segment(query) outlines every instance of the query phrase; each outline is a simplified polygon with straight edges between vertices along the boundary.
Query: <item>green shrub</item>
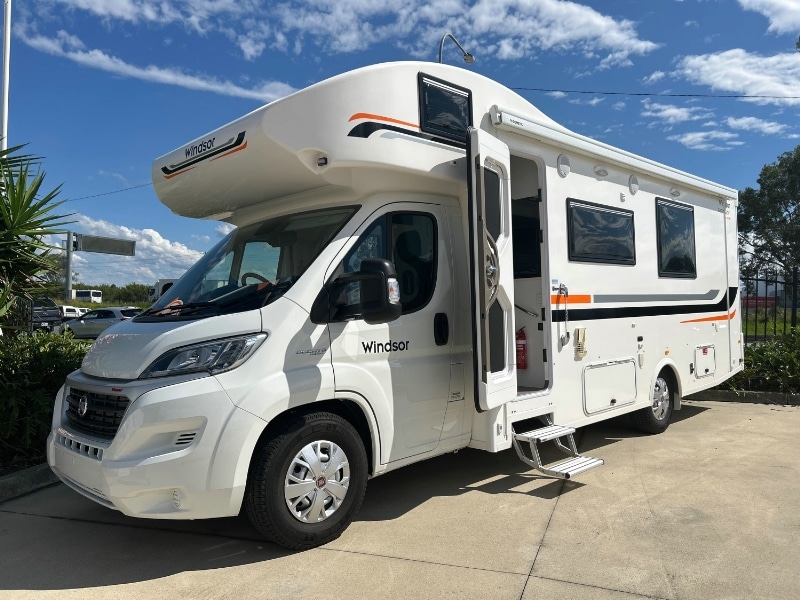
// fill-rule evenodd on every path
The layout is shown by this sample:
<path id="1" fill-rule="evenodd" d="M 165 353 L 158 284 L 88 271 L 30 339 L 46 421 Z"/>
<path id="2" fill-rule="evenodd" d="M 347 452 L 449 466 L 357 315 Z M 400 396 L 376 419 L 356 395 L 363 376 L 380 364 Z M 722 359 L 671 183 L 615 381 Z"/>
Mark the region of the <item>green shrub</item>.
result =
<path id="1" fill-rule="evenodd" d="M 779 392 L 796 394 L 800 392 L 800 328 L 794 328 L 768 341 L 749 345 L 745 347 L 745 364 L 743 370 L 725 383 L 722 387 L 735 390 Z"/>
<path id="2" fill-rule="evenodd" d="M 12 463 L 41 462 L 44 456 L 46 440 L 50 427 L 55 396 L 68 374 L 78 368 L 89 346 L 89 341 L 77 340 L 69 335 L 56 335 L 37 332 L 13 337 L 0 337 L 0 473 L 11 469 Z"/>

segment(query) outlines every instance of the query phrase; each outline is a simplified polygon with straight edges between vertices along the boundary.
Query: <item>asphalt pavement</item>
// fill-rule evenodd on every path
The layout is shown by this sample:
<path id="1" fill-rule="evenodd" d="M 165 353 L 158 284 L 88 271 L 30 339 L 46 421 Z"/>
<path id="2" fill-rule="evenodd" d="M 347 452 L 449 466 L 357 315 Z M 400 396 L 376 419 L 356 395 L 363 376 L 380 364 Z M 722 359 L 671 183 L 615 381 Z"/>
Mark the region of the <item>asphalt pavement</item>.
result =
<path id="1" fill-rule="evenodd" d="M 0 599 L 72 599 L 223 598 L 492 599 L 504 600 L 761 599 L 792 600 L 800 597 L 800 406 L 790 406 L 687 400 L 664 435 L 639 435 L 622 418 L 579 430 L 580 451 L 604 459 L 606 464 L 567 483 L 540 476 L 518 460 L 513 450 L 491 454 L 470 449 L 429 460 L 371 480 L 361 513 L 340 539 L 312 551 L 291 552 L 257 539 L 244 517 L 190 522 L 136 520 L 99 506 L 58 484 L 0 503 Z"/>

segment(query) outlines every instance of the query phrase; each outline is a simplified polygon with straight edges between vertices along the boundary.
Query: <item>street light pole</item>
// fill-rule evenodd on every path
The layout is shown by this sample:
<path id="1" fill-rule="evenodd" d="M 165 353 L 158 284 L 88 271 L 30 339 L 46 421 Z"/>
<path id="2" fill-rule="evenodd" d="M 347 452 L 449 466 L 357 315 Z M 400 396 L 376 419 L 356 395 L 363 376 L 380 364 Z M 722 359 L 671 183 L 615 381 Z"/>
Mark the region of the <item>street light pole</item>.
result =
<path id="1" fill-rule="evenodd" d="M 0 116 L 0 150 L 6 150 L 8 147 L 8 106 L 9 96 L 10 64 L 11 18 L 11 10 L 12 0 L 4 0 L 3 58 L 2 91 L 2 104 Z"/>

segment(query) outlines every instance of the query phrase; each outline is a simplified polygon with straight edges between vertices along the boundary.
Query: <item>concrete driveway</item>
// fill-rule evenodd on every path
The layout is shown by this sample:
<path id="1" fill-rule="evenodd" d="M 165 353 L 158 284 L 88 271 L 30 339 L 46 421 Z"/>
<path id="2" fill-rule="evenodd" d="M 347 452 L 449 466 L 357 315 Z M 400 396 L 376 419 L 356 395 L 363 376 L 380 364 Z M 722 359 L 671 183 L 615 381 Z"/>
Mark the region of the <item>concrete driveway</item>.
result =
<path id="1" fill-rule="evenodd" d="M 519 461 L 512 450 L 495 455 L 469 450 L 440 457 L 373 480 L 358 519 L 338 541 L 314 550 L 296 554 L 256 539 L 244 517 L 187 523 L 130 519 L 86 500 L 60 484 L 0 504 L 0 598 L 118 599 L 163 598 L 342 598 L 573 599 L 800 599 L 800 407 L 687 400 L 667 432 L 658 436 L 639 436 L 621 419 L 583 429 L 579 446 L 586 454 L 603 458 L 607 464 L 568 483 L 541 478 Z"/>

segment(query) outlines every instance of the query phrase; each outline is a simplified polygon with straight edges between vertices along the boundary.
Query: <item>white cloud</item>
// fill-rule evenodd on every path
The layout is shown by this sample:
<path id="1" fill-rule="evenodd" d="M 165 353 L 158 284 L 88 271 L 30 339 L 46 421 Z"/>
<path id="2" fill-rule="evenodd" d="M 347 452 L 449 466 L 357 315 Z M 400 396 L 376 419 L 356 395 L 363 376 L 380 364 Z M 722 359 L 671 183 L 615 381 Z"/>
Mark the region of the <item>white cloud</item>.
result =
<path id="1" fill-rule="evenodd" d="M 764 134 L 770 135 L 779 134 L 786 130 L 786 126 L 777 122 L 767 121 L 753 117 L 744 117 L 742 118 L 727 118 L 726 123 L 731 129 L 735 129 L 749 131 L 755 131 Z"/>
<path id="2" fill-rule="evenodd" d="M 656 118 L 669 124 L 706 119 L 712 117 L 714 112 L 700 107 L 684 107 L 653 102 L 649 98 L 642 101 L 643 107 L 642 116 Z"/>
<path id="3" fill-rule="evenodd" d="M 136 240 L 135 256 L 129 257 L 82 252 L 77 252 L 73 255 L 74 267 L 79 273 L 81 282 L 88 284 L 107 284 L 126 285 L 131 282 L 140 283 L 148 283 L 159 278 L 180 276 L 200 258 L 203 253 L 189 248 L 182 243 L 170 241 L 153 229 L 135 229 L 92 218 L 84 215 L 76 215 L 72 228 L 79 233 L 123 239 Z"/>
<path id="4" fill-rule="evenodd" d="M 237 228 L 233 225 L 225 222 L 221 222 L 215 229 L 215 233 L 216 233 L 218 237 L 222 238 L 228 235 L 232 231 Z"/>
<path id="5" fill-rule="evenodd" d="M 581 105 L 596 106 L 601 103 L 606 99 L 602 97 L 595 97 L 588 100 L 584 100 L 579 98 L 577 99 L 569 100 L 569 103 L 577 105 Z"/>
<path id="6" fill-rule="evenodd" d="M 148 23 L 162 25 L 176 22 L 180 22 L 200 32 L 206 31 L 210 20 L 215 17 L 227 14 L 233 16 L 242 14 L 248 3 L 237 2 L 237 0 L 182 0 L 178 3 L 171 3 L 160 0 L 50 0 L 50 3 L 61 5 L 72 11 L 82 10 L 90 13 L 109 23 L 116 20 L 133 24 Z"/>
<path id="7" fill-rule="evenodd" d="M 558 91 L 554 91 L 546 93 L 549 96 L 558 99 L 562 99 L 566 97 L 568 95 L 564 92 Z"/>
<path id="8" fill-rule="evenodd" d="M 157 83 L 173 85 L 195 90 L 211 92 L 229 96 L 253 99 L 265 102 L 269 102 L 285 96 L 294 91 L 293 87 L 281 82 L 264 82 L 252 88 L 244 88 L 233 83 L 202 75 L 188 74 L 179 69 L 164 68 L 152 65 L 141 67 L 129 64 L 120 59 L 99 50 L 86 50 L 81 40 L 63 31 L 59 31 L 56 38 L 47 38 L 29 30 L 26 24 L 16 26 L 15 31 L 22 41 L 32 48 L 73 61 L 79 64 L 121 76 Z"/>
<path id="9" fill-rule="evenodd" d="M 770 56 L 751 54 L 742 49 L 734 49 L 712 54 L 684 57 L 678 63 L 678 67 L 673 74 L 697 84 L 704 85 L 723 92 L 753 96 L 770 96 L 745 98 L 746 101 L 761 104 L 790 105 L 800 106 L 800 53 L 795 52 Z"/>
<path id="10" fill-rule="evenodd" d="M 718 151 L 731 150 L 733 145 L 738 145 L 742 142 L 735 141 L 738 135 L 734 133 L 719 131 L 706 131 L 702 132 L 693 132 L 669 136 L 667 140 L 679 142 L 689 149 L 707 151 Z M 716 143 L 716 141 L 726 142 L 724 146 Z"/>
<path id="11" fill-rule="evenodd" d="M 632 56 L 647 54 L 659 47 L 655 42 L 639 39 L 634 21 L 614 19 L 580 3 L 567 0 L 443 0 L 434 4 L 423 0 L 353 0 L 346 2 L 295 0 L 273 3 L 262 0 L 184 0 L 178 4 L 156 0 L 36 0 L 50 7 L 60 7 L 72 12 L 80 11 L 99 19 L 109 28 L 125 25 L 146 25 L 151 27 L 181 24 L 197 35 L 207 35 L 213 31 L 223 34 L 235 44 L 247 60 L 254 60 L 268 47 L 285 52 L 303 52 L 310 44 L 327 53 L 347 53 L 365 49 L 376 43 L 391 43 L 406 49 L 415 56 L 431 59 L 444 31 L 469 32 L 458 38 L 466 47 L 479 48 L 478 59 L 515 60 L 536 55 L 541 50 L 576 54 L 599 61 L 598 68 L 630 65 Z M 63 28 L 64 18 L 55 13 L 47 21 L 57 22 Z M 45 21 L 38 10 L 35 22 Z M 455 51 L 448 41 L 447 52 Z"/>
<path id="12" fill-rule="evenodd" d="M 652 84 L 657 82 L 663 79 L 667 75 L 661 71 L 655 71 L 650 75 L 642 80 L 644 84 Z"/>
<path id="13" fill-rule="evenodd" d="M 795 0 L 738 0 L 740 5 L 745 9 L 761 13 L 769 20 L 769 26 L 768 31 L 774 32 L 779 34 L 784 33 L 797 33 L 800 29 L 800 4 Z"/>

